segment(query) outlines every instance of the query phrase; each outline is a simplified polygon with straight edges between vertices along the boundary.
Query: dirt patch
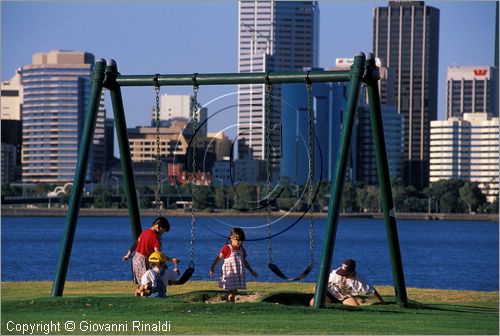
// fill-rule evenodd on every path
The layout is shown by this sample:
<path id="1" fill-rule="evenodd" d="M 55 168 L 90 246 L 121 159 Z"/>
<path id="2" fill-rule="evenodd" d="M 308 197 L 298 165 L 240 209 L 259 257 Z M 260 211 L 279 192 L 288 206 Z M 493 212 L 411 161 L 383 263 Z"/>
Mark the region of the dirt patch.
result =
<path id="1" fill-rule="evenodd" d="M 199 302 L 208 304 L 212 304 L 223 303 L 227 302 L 227 291 L 221 290 L 209 290 L 207 291 L 198 291 L 186 293 L 175 295 L 176 298 L 184 302 Z M 261 302 L 266 292 L 242 291 L 244 292 L 239 292 L 236 296 L 236 303 L 253 302 Z"/>
<path id="2" fill-rule="evenodd" d="M 236 294 L 235 303 L 254 302 L 260 302 L 262 298 L 265 295 L 262 293 L 241 293 L 237 295 Z M 222 294 L 215 295 L 208 298 L 204 301 L 205 303 L 210 304 L 223 303 L 227 302 L 227 293 L 220 293 Z"/>
<path id="3" fill-rule="evenodd" d="M 250 294 L 236 295 L 236 302 L 260 302 L 264 294 L 265 293 L 252 293 L 254 294 Z"/>

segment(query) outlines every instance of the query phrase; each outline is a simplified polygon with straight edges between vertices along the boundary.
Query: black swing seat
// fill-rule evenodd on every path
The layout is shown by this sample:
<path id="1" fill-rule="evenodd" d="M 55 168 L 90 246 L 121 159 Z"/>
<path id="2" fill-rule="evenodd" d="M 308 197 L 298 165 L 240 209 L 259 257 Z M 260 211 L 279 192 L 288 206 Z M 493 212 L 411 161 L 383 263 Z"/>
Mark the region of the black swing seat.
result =
<path id="1" fill-rule="evenodd" d="M 286 276 L 279 268 L 278 266 L 273 263 L 268 263 L 268 266 L 272 272 L 282 279 L 286 281 L 298 281 L 303 279 L 310 273 L 313 268 L 313 264 L 311 262 L 309 265 L 303 272 L 296 277 L 291 278 Z"/>
<path id="2" fill-rule="evenodd" d="M 184 272 L 177 280 L 173 281 L 169 281 L 169 285 L 182 285 L 188 281 L 191 277 L 195 270 L 195 268 L 191 266 L 192 267 L 188 267 Z"/>

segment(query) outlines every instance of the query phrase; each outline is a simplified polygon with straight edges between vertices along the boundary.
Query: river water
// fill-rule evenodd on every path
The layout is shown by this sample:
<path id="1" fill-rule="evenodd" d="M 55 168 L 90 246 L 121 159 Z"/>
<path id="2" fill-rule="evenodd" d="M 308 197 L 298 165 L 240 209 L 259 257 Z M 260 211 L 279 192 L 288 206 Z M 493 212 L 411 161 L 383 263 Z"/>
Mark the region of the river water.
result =
<path id="1" fill-rule="evenodd" d="M 398 220 L 398 228 L 406 287 L 499 291 L 499 223 L 483 221 L 454 221 Z M 53 280 L 56 269 L 64 227 L 64 217 L 2 217 L 1 271 L 2 281 Z M 128 217 L 80 217 L 78 223 L 68 272 L 67 280 L 89 281 L 96 280 L 130 280 L 130 262 L 123 262 L 122 258 L 130 245 L 132 237 Z M 197 218 L 194 234 L 194 261 L 196 270 L 192 279 L 208 280 L 210 266 L 223 244 L 232 225 L 243 227 L 248 239 L 244 244 L 250 263 L 259 274 L 257 281 L 281 281 L 267 267 L 269 249 L 267 237 L 268 231 L 266 218 L 203 218 Z M 346 258 L 354 258 L 357 262 L 359 272 L 372 283 L 378 285 L 392 285 L 391 266 L 385 229 L 383 220 L 342 218 L 339 222 L 333 257 L 333 268 Z M 287 276 L 296 276 L 308 266 L 310 256 L 309 221 L 285 217 L 273 219 L 271 232 L 279 234 L 272 239 L 272 259 Z M 170 219 L 172 230 L 162 237 L 163 250 L 170 256 L 181 258 L 183 268 L 188 264 L 191 250 L 191 217 L 175 217 Z M 321 254 L 326 219 L 314 219 L 314 269 L 304 281 L 315 282 Z M 153 218 L 145 217 L 141 219 L 144 228 L 148 227 Z"/>

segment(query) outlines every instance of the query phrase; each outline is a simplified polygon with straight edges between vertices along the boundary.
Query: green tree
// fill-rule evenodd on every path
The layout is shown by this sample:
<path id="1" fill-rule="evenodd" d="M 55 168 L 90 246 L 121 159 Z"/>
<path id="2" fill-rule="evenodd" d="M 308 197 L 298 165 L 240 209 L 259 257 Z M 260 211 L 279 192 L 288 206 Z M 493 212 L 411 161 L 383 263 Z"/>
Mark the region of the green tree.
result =
<path id="1" fill-rule="evenodd" d="M 142 186 L 137 187 L 137 191 L 136 194 L 138 198 L 139 206 L 141 208 L 146 208 L 144 209 L 153 208 L 157 208 L 158 205 L 155 204 L 155 198 L 151 198 L 151 196 L 156 196 L 156 185 L 154 188 L 150 186 L 144 185 L 140 185 Z"/>
<path id="2" fill-rule="evenodd" d="M 235 185 L 235 195 L 234 193 L 235 201 L 235 207 L 240 210 L 245 211 L 250 210 L 256 207 L 255 200 L 256 202 L 256 190 L 255 186 L 250 185 L 247 183 L 240 183 Z"/>
<path id="3" fill-rule="evenodd" d="M 328 206 L 330 198 L 331 190 L 331 186 L 330 182 L 326 181 L 322 181 L 319 186 L 319 190 L 316 199 L 315 209 L 319 209 L 321 211 Z M 313 191 L 313 193 L 315 193 L 319 185 L 315 184 Z"/>
<path id="4" fill-rule="evenodd" d="M 297 202 L 297 196 L 299 195 L 294 195 L 295 188 L 296 186 L 290 184 L 290 179 L 287 177 L 280 177 L 279 185 L 275 189 L 270 191 L 275 193 L 271 195 L 271 199 L 276 199 L 274 206 L 282 210 L 289 211 L 292 209 Z M 275 194 L 279 192 L 279 196 Z M 270 187 L 273 188 L 273 186 Z"/>
<path id="5" fill-rule="evenodd" d="M 440 198 L 440 208 L 441 212 L 446 213 L 464 213 L 467 207 L 465 203 L 461 200 L 458 194 L 458 192 L 454 191 L 450 191 L 446 193 Z"/>
<path id="6" fill-rule="evenodd" d="M 457 179 L 449 179 L 447 180 L 441 180 L 430 184 L 430 185 L 426 192 L 432 199 L 437 200 L 437 212 L 452 213 L 462 212 L 466 209 L 466 205 L 460 198 L 459 189 L 464 185 L 465 181 Z"/>
<path id="7" fill-rule="evenodd" d="M 344 189 L 342 193 L 342 204 L 341 209 L 342 207 L 343 212 L 353 212 L 358 210 L 357 200 L 356 187 L 353 183 L 349 181 L 350 182 L 345 182 Z"/>
<path id="8" fill-rule="evenodd" d="M 379 191 L 377 187 L 369 185 L 362 188 L 357 189 L 357 202 L 362 210 L 365 212 L 377 212 L 380 210 L 379 203 Z"/>
<path id="9" fill-rule="evenodd" d="M 393 195 L 396 211 L 405 212 L 425 212 L 427 204 L 427 196 L 418 190 L 413 186 L 405 186 L 395 183 L 392 187 Z"/>
<path id="10" fill-rule="evenodd" d="M 94 207 L 97 208 L 111 208 L 112 206 L 111 193 L 108 189 L 104 188 L 97 188 L 94 193 Z"/>
<path id="11" fill-rule="evenodd" d="M 276 200 L 276 204 L 278 208 L 284 210 L 289 211 L 293 209 L 294 209 L 294 207 L 295 203 L 296 205 L 297 199 L 290 197 L 280 197 Z"/>
<path id="12" fill-rule="evenodd" d="M 466 181 L 463 186 L 459 190 L 459 194 L 461 199 L 468 207 L 469 213 L 476 212 L 479 206 L 486 202 L 486 197 L 478 187 L 478 183 Z"/>
<path id="13" fill-rule="evenodd" d="M 73 185 L 71 184 L 67 184 L 64 189 L 64 193 L 60 193 L 59 196 L 59 202 L 60 206 L 64 208 L 67 207 L 71 193 Z M 46 190 L 48 191 L 44 193 L 46 194 L 50 190 L 54 190 L 55 186 L 56 185 L 45 185 L 45 189 L 40 188 L 40 190 Z"/>
<path id="14" fill-rule="evenodd" d="M 499 212 L 499 194 L 497 194 L 496 197 L 492 203 L 487 203 L 486 207 L 486 211 L 489 213 L 494 213 L 498 214 Z"/>
<path id="15" fill-rule="evenodd" d="M 6 185 L 2 185 L 1 188 L 1 195 L 5 197 L 9 197 L 22 196 L 22 187 L 16 186 Z"/>
<path id="16" fill-rule="evenodd" d="M 219 186 L 215 186 L 214 189 L 215 189 L 214 193 L 215 201 L 215 207 L 218 209 L 225 209 L 226 207 L 225 200 L 225 196 L 223 187 Z"/>
<path id="17" fill-rule="evenodd" d="M 212 206 L 211 201 L 211 197 L 210 197 L 212 193 L 209 187 L 205 186 L 196 186 L 195 196 L 198 209 L 205 209 Z"/>

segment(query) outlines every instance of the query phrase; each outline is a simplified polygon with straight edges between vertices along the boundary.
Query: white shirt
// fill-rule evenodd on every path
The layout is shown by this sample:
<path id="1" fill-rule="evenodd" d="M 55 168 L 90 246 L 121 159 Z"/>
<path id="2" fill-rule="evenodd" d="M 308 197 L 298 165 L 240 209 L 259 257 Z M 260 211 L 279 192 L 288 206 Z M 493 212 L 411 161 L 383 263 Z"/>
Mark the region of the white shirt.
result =
<path id="1" fill-rule="evenodd" d="M 348 278 L 344 276 L 339 275 L 335 272 L 340 268 L 333 270 L 330 274 L 328 284 L 328 291 L 335 297 L 340 300 L 342 300 L 342 295 L 345 297 L 349 297 L 361 295 L 371 295 L 374 291 L 374 287 L 361 277 L 357 271 L 356 276 L 352 278 Z"/>
<path id="2" fill-rule="evenodd" d="M 148 288 L 156 288 L 157 285 L 156 280 L 157 279 L 155 273 L 158 274 L 160 273 L 160 269 L 158 267 L 154 267 L 146 272 L 141 278 L 141 285 L 148 285 Z M 177 278 L 177 273 L 174 272 L 168 269 L 167 269 L 161 277 L 162 280 L 166 288 L 168 285 L 169 280 L 174 282 Z"/>

